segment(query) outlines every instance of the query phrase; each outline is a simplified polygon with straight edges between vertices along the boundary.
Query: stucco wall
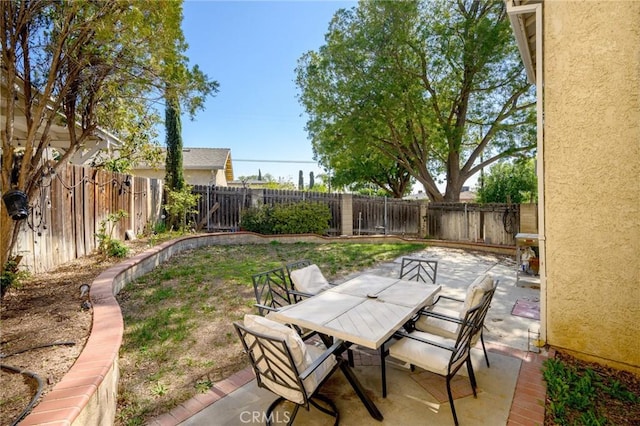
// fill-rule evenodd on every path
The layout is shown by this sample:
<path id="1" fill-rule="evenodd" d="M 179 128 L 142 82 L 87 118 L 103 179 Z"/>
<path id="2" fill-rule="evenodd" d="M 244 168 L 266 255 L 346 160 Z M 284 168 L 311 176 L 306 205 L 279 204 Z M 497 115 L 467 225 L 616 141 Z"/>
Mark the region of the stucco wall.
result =
<path id="1" fill-rule="evenodd" d="M 223 170 L 216 170 L 213 176 L 211 170 L 198 170 L 188 169 L 184 171 L 185 180 L 191 185 L 208 185 L 212 183 L 218 186 L 227 186 L 226 178 Z"/>
<path id="2" fill-rule="evenodd" d="M 638 319 L 640 313 L 640 2 L 618 1 L 587 2 L 583 1 L 546 1 L 544 5 L 544 174 L 546 242 L 546 296 L 547 340 L 550 345 L 575 351 L 587 357 L 596 357 L 613 365 L 619 363 L 631 368 L 640 366 Z"/>

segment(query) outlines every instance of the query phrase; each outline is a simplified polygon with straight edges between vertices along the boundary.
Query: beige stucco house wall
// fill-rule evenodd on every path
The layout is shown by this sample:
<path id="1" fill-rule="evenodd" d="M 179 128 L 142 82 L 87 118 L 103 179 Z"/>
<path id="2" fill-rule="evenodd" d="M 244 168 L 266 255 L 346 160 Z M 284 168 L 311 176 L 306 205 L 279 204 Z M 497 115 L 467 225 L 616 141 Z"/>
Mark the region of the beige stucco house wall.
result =
<path id="1" fill-rule="evenodd" d="M 185 182 L 190 185 L 207 185 L 228 186 L 224 170 L 183 169 Z M 138 168 L 133 171 L 134 175 L 143 177 L 159 179 L 163 180 L 165 177 L 165 169 Z"/>
<path id="2" fill-rule="evenodd" d="M 527 1 L 507 0 L 515 33 L 521 32 L 519 46 L 530 76 L 535 79 L 538 96 L 538 178 L 543 200 L 540 204 L 539 220 L 542 242 L 542 334 L 549 345 L 572 352 L 578 356 L 640 373 L 640 331 L 637 326 L 640 311 L 640 1 Z M 523 11 L 537 9 L 534 13 L 518 13 Z"/>

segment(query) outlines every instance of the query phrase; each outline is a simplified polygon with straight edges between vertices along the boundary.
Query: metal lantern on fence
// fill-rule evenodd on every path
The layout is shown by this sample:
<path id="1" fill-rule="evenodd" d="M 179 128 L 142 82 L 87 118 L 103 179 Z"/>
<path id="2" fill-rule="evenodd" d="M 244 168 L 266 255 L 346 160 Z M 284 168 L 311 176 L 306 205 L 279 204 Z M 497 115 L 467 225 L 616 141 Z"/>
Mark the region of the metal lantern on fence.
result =
<path id="1" fill-rule="evenodd" d="M 28 199 L 27 195 L 23 191 L 17 190 L 8 190 L 2 197 L 4 202 L 7 209 L 8 214 L 13 220 L 18 221 L 28 218 Z"/>

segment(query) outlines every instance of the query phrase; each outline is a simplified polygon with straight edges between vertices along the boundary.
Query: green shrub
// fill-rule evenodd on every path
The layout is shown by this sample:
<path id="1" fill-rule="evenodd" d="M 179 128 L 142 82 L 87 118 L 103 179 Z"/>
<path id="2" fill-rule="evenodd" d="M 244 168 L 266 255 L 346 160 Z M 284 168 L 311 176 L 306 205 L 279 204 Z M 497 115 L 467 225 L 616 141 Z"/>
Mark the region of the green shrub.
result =
<path id="1" fill-rule="evenodd" d="M 18 265 L 22 257 L 11 257 L 4 265 L 0 274 L 0 298 L 3 298 L 7 290 L 12 287 L 19 285 L 21 280 L 28 277 L 28 272 L 19 270 Z"/>
<path id="2" fill-rule="evenodd" d="M 196 208 L 200 195 L 192 193 L 192 186 L 186 184 L 182 190 L 172 190 L 167 188 L 167 202 L 164 207 L 170 217 L 170 222 L 177 227 L 180 232 L 185 232 L 188 226 L 187 215 L 199 213 Z"/>
<path id="3" fill-rule="evenodd" d="M 129 248 L 121 241 L 116 239 L 108 239 L 104 245 L 105 254 L 109 257 L 123 258 L 127 256 L 129 252 Z"/>
<path id="4" fill-rule="evenodd" d="M 272 206 L 263 205 L 263 206 L 249 208 L 243 212 L 241 220 L 240 226 L 245 230 L 262 234 L 271 234 L 272 225 L 270 221 Z"/>
<path id="5" fill-rule="evenodd" d="M 331 213 L 328 206 L 320 203 L 304 202 L 290 204 L 280 204 L 272 206 L 263 206 L 251 208 L 245 211 L 242 218 L 241 225 L 246 230 L 262 234 L 301 234 L 305 233 L 326 234 L 329 228 L 329 221 L 331 218 Z"/>
<path id="6" fill-rule="evenodd" d="M 601 401 L 606 401 L 602 396 L 606 394 L 614 397 L 614 405 L 632 404 L 637 403 L 639 399 L 634 393 L 628 390 L 617 380 L 610 380 L 590 368 L 579 368 L 570 364 L 565 364 L 562 360 L 550 358 L 543 362 L 543 377 L 547 384 L 548 416 L 552 419 L 554 424 L 562 426 L 567 425 L 601 426 L 609 423 L 607 419 L 607 410 Z"/>
<path id="7" fill-rule="evenodd" d="M 109 214 L 105 219 L 100 222 L 100 226 L 96 235 L 98 242 L 98 252 L 106 256 L 111 257 L 123 258 L 127 256 L 129 252 L 129 248 L 122 242 L 117 239 L 112 237 L 113 232 L 117 223 L 122 219 L 127 216 L 127 212 L 123 210 L 119 210 L 118 212 Z"/>

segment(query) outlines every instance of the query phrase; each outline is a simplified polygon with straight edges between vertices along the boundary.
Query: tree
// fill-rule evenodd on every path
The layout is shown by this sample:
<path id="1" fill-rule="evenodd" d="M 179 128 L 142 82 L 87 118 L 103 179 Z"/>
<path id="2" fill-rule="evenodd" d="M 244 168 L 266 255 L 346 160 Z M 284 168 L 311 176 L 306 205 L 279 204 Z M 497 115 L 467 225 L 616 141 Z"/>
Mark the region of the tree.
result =
<path id="1" fill-rule="evenodd" d="M 396 198 L 401 198 L 409 193 L 413 179 L 409 172 L 395 161 L 371 149 L 366 150 L 357 154 L 347 155 L 336 155 L 341 148 L 336 146 L 331 161 L 333 174 L 331 182 L 335 188 L 348 188 L 356 191 L 363 188 L 367 188 L 367 193 L 372 192 L 371 185 L 375 186 L 372 191 Z M 353 147 L 354 151 L 359 147 Z"/>
<path id="2" fill-rule="evenodd" d="M 166 151 L 165 184 L 167 188 L 173 191 L 181 191 L 184 187 L 183 159 L 182 152 L 183 145 L 181 131 L 180 106 L 176 99 L 171 99 L 169 96 L 166 100 L 166 116 L 165 120 L 166 134 L 166 141 L 167 149 Z"/>
<path id="3" fill-rule="evenodd" d="M 478 202 L 483 203 L 504 203 L 508 202 L 515 203 L 532 202 L 537 201 L 537 177 L 536 179 L 534 160 L 530 160 L 511 162 L 503 162 L 495 164 L 490 170 L 489 174 L 485 177 L 478 191 Z"/>
<path id="4" fill-rule="evenodd" d="M 312 171 L 310 171 L 309 178 L 309 190 L 311 190 L 314 186 L 315 182 L 314 181 L 314 172 Z"/>
<path id="5" fill-rule="evenodd" d="M 303 190 L 304 188 L 304 184 L 303 171 L 301 170 L 299 170 L 298 186 L 298 190 Z"/>
<path id="6" fill-rule="evenodd" d="M 4 114 L 7 122 L 2 130 L 2 163 L 0 184 L 3 192 L 13 188 L 22 190 L 31 198 L 37 194 L 39 178 L 46 169 L 64 164 L 98 132 L 98 124 L 120 138 L 129 148 L 121 151 L 127 155 L 138 151 L 134 144 L 146 144 L 152 137 L 151 131 L 158 120 L 155 106 L 162 99 L 165 88 L 169 87 L 192 117 L 204 104 L 204 98 L 217 90 L 217 83 L 212 81 L 195 66 L 190 69 L 183 53 L 187 47 L 181 30 L 182 10 L 181 1 L 149 2 L 140 0 L 100 2 L 81 0 L 63 2 L 51 0 L 0 1 L 0 36 L 3 86 Z M 10 219 L 3 207 L 0 216 L 0 261 L 5 264 L 17 239 L 19 224 Z M 53 123 L 67 123 L 69 147 L 53 154 L 49 149 L 49 131 Z M 14 125 L 18 111 L 24 112 L 27 137 L 18 142 Z M 126 162 L 113 162 L 113 166 L 127 168 Z M 23 159 L 18 165 L 14 160 L 18 155 Z M 18 166 L 12 180 L 14 164 Z"/>
<path id="7" fill-rule="evenodd" d="M 356 8 L 339 10 L 333 17 L 323 46 L 317 51 L 306 52 L 298 61 L 296 81 L 300 91 L 299 98 L 309 117 L 306 128 L 311 138 L 316 160 L 338 173 L 340 166 L 352 167 L 349 157 L 359 162 L 367 152 L 387 159 L 406 171 L 423 185 L 432 201 L 457 201 L 464 182 L 483 168 L 501 159 L 529 153 L 535 148 L 535 99 L 518 56 L 503 1 L 447 0 L 393 2 L 360 2 Z M 440 194 L 437 184 L 442 175 L 447 181 L 445 195 Z"/>

